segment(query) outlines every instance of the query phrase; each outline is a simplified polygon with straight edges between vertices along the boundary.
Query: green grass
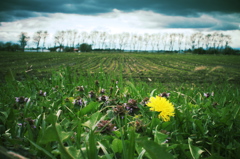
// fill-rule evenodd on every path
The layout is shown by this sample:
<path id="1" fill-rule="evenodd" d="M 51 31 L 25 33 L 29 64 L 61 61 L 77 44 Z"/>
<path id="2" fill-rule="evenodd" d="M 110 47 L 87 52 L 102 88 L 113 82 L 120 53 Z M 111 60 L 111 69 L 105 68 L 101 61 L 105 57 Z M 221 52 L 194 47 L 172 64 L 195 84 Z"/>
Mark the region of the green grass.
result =
<path id="1" fill-rule="evenodd" d="M 0 133 L 1 137 L 0 144 L 6 148 L 30 158 L 118 158 L 128 159 L 163 158 L 237 158 L 240 147 L 240 139 L 239 86 L 238 82 L 239 76 L 239 56 L 190 55 L 164 54 L 95 53 L 11 53 L 1 52 L 1 71 L 2 75 L 0 106 L 1 110 L 0 119 Z M 169 101 L 175 106 L 175 115 L 170 121 L 166 122 L 157 117 L 159 113 L 151 111 L 143 102 L 146 97 L 159 95 L 164 92 L 170 93 Z M 31 100 L 17 102 L 14 97 L 23 97 Z M 214 92 L 213 96 L 205 97 L 204 93 L 210 93 Z M 134 111 L 128 111 L 126 106 L 132 106 Z M 32 66 L 31 71 L 25 72 L 27 67 Z M 73 104 L 75 100 L 81 104 Z M 95 95 L 90 97 L 90 92 Z M 42 93 L 46 92 L 46 96 Z"/>

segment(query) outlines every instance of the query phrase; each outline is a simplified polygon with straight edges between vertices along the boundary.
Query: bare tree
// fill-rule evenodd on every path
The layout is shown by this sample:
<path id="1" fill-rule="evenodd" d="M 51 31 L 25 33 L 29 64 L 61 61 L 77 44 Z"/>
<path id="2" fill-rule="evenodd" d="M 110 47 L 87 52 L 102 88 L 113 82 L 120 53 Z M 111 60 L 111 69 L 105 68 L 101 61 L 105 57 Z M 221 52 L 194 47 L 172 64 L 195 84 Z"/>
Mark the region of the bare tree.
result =
<path id="1" fill-rule="evenodd" d="M 72 30 L 74 31 L 71 33 L 73 33 L 72 42 L 72 47 L 74 48 L 75 47 L 75 43 L 77 36 L 78 32 L 76 30 Z"/>
<path id="2" fill-rule="evenodd" d="M 159 33 L 157 34 L 156 35 L 156 40 L 155 38 L 156 42 L 156 46 L 158 53 L 160 51 L 161 39 L 161 34 Z"/>
<path id="3" fill-rule="evenodd" d="M 198 33 L 193 33 L 190 37 L 192 50 L 194 50 L 196 45 L 197 37 L 198 39 Z"/>
<path id="4" fill-rule="evenodd" d="M 19 34 L 19 39 L 20 45 L 22 49 L 23 53 L 24 51 L 26 46 L 28 41 L 29 41 L 30 37 L 28 36 L 27 32 L 21 32 L 20 36 Z"/>
<path id="5" fill-rule="evenodd" d="M 129 44 L 129 42 L 130 34 L 127 32 L 124 33 L 125 38 L 124 41 L 123 46 L 126 50 L 126 48 Z"/>
<path id="6" fill-rule="evenodd" d="M 163 45 L 163 49 L 165 52 L 167 43 L 168 35 L 168 34 L 165 34 L 161 37 Z"/>
<path id="7" fill-rule="evenodd" d="M 151 46 L 152 52 L 154 52 L 154 50 L 157 45 L 157 34 L 151 34 L 149 38 L 149 42 Z"/>
<path id="8" fill-rule="evenodd" d="M 150 35 L 146 33 L 145 33 L 143 37 L 143 42 L 145 46 L 145 51 L 147 51 L 148 44 L 150 39 Z"/>
<path id="9" fill-rule="evenodd" d="M 223 33 L 220 33 L 219 35 L 218 42 L 217 49 L 221 49 L 219 50 L 223 49 L 223 44 L 225 36 Z"/>
<path id="10" fill-rule="evenodd" d="M 67 32 L 63 31 L 58 31 L 55 36 L 55 43 L 59 44 L 59 47 L 61 51 L 64 47 L 65 33 Z"/>
<path id="11" fill-rule="evenodd" d="M 134 33 L 135 34 L 131 34 L 130 39 L 130 50 L 135 51 L 136 51 L 136 48 L 138 40 L 138 35 Z"/>
<path id="12" fill-rule="evenodd" d="M 99 41 L 101 45 L 101 48 L 104 49 L 104 45 L 105 46 L 108 35 L 108 33 L 104 31 L 105 32 L 100 32 L 99 37 Z"/>
<path id="13" fill-rule="evenodd" d="M 177 34 L 173 33 L 171 35 L 170 33 L 169 40 L 169 51 L 173 51 L 174 46 L 176 39 L 176 35 Z"/>
<path id="14" fill-rule="evenodd" d="M 72 42 L 72 30 L 67 30 L 65 33 L 65 37 L 66 41 L 65 39 L 66 45 L 64 46 L 70 47 L 70 45 Z"/>
<path id="15" fill-rule="evenodd" d="M 99 31 L 92 31 L 90 34 L 90 38 L 92 47 L 94 47 L 97 42 L 98 42 L 99 38 Z"/>
<path id="16" fill-rule="evenodd" d="M 181 51 L 182 41 L 183 43 L 184 34 L 177 34 L 178 41 L 177 41 L 179 49 L 179 53 Z"/>
<path id="17" fill-rule="evenodd" d="M 225 43 L 225 48 L 227 48 L 229 44 L 230 42 L 231 44 L 231 36 L 229 35 L 225 35 L 224 41 Z"/>
<path id="18" fill-rule="evenodd" d="M 37 53 L 39 49 L 39 47 L 40 41 L 42 37 L 42 35 L 41 37 L 42 31 L 38 31 L 36 32 L 35 32 L 33 37 L 33 41 L 36 45 Z"/>
<path id="19" fill-rule="evenodd" d="M 211 34 L 207 34 L 207 36 L 206 34 L 204 40 L 207 51 L 209 49 L 210 41 L 211 41 L 211 37 L 212 35 Z"/>
<path id="20" fill-rule="evenodd" d="M 130 34 L 126 32 L 125 32 L 121 34 L 118 34 L 118 40 L 119 48 L 121 51 L 124 47 L 125 45 L 126 47 Z"/>
<path id="21" fill-rule="evenodd" d="M 44 48 L 45 48 L 45 44 L 47 36 L 49 35 L 47 31 L 45 31 L 42 33 L 43 43 L 42 48 L 42 53 Z"/>
<path id="22" fill-rule="evenodd" d="M 87 42 L 89 37 L 90 37 L 87 32 L 84 31 L 80 33 L 78 37 L 79 43 L 79 45 Z"/>
<path id="23" fill-rule="evenodd" d="M 118 36 L 117 34 L 111 34 L 109 37 L 109 44 L 110 48 L 115 49 L 116 49 L 116 45 Z"/>
<path id="24" fill-rule="evenodd" d="M 140 35 L 138 37 L 138 50 L 139 52 L 142 48 L 143 44 L 143 37 L 144 36 Z"/>
<path id="25" fill-rule="evenodd" d="M 214 32 L 212 36 L 212 44 L 213 44 L 212 46 L 215 50 L 217 45 L 218 45 L 217 42 L 218 44 L 219 33 L 218 32 Z"/>
<path id="26" fill-rule="evenodd" d="M 185 36 L 185 41 L 184 39 L 185 43 L 185 51 L 191 48 L 191 38 L 189 36 Z"/>
<path id="27" fill-rule="evenodd" d="M 200 46 L 200 44 L 203 40 L 203 34 L 201 32 L 197 32 L 199 33 L 196 33 L 196 45 L 198 49 Z"/>

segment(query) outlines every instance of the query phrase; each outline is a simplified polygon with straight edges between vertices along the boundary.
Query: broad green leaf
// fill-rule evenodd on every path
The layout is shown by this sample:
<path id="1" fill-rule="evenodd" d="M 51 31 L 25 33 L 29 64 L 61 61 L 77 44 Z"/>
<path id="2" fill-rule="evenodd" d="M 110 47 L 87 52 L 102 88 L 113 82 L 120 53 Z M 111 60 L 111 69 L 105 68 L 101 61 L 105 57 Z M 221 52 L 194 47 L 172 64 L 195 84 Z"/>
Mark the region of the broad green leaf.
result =
<path id="1" fill-rule="evenodd" d="M 117 152 L 121 153 L 123 149 L 122 142 L 120 139 L 115 138 L 112 142 L 111 148 L 113 149 L 114 153 L 118 153 Z"/>
<path id="2" fill-rule="evenodd" d="M 52 141 L 58 141 L 60 139 L 61 142 L 68 138 L 72 135 L 72 132 L 66 132 L 62 131 L 61 126 L 58 124 L 54 125 L 56 126 L 51 125 L 47 127 L 45 132 L 44 133 L 42 138 L 41 143 L 45 144 Z"/>
<path id="3" fill-rule="evenodd" d="M 56 129 L 61 141 L 62 142 L 68 138 L 74 133 L 72 132 L 66 132 L 62 130 L 61 125 L 57 123 L 55 126 L 56 126 Z"/>
<path id="4" fill-rule="evenodd" d="M 188 138 L 188 143 L 190 151 L 191 154 L 194 159 L 198 159 L 200 157 L 201 153 L 205 152 L 204 151 L 197 147 L 192 145 L 192 139 L 190 138 Z"/>
<path id="5" fill-rule="evenodd" d="M 157 131 L 157 129 L 154 134 L 154 141 L 158 143 L 159 144 L 161 144 L 167 140 L 168 135 L 162 133 Z"/>
<path id="6" fill-rule="evenodd" d="M 83 122 L 83 126 L 85 126 L 91 129 L 92 130 L 94 130 L 96 126 L 99 121 L 104 120 L 104 118 L 109 114 L 106 114 L 103 116 L 102 117 L 100 112 L 97 112 L 91 115 L 89 120 L 84 123 Z"/>
<path id="7" fill-rule="evenodd" d="M 90 102 L 86 107 L 82 108 L 79 112 L 79 116 L 82 116 L 91 112 L 96 111 L 100 104 L 101 103 L 95 102 Z"/>
<path id="8" fill-rule="evenodd" d="M 141 139 L 137 139 L 137 144 L 138 144 L 143 147 L 152 159 L 161 159 L 159 158 L 166 159 L 173 159 L 173 156 L 169 153 L 167 152 L 166 148 L 160 145 L 153 141 L 150 141 L 145 138 Z"/>
<path id="9" fill-rule="evenodd" d="M 70 147 L 66 147 L 66 151 L 67 150 L 70 155 L 71 153 L 71 157 L 72 156 L 77 159 L 77 158 L 81 158 L 80 154 L 80 150 L 78 150 L 74 147 L 72 146 L 68 146 Z"/>
<path id="10" fill-rule="evenodd" d="M 58 140 L 56 132 L 53 126 L 51 125 L 47 127 L 40 142 L 43 144 L 45 144 L 52 141 L 57 141 Z"/>
<path id="11" fill-rule="evenodd" d="M 50 115 L 46 117 L 46 121 L 52 124 L 56 123 L 57 122 L 57 118 L 56 114 L 50 114 Z"/>
<path id="12" fill-rule="evenodd" d="M 100 116 L 100 112 L 95 112 L 97 113 L 92 114 L 89 120 L 84 123 L 83 122 L 83 126 L 85 126 L 91 129 L 93 126 L 94 128 L 94 126 L 97 122 L 98 121 Z"/>

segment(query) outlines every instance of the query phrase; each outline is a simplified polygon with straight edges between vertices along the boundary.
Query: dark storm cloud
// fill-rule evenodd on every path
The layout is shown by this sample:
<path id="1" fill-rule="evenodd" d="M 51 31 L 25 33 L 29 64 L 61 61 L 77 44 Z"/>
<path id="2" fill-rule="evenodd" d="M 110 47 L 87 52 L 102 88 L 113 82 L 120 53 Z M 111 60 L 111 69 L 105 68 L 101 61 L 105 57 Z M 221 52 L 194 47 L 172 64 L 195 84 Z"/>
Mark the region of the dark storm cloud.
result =
<path id="1" fill-rule="evenodd" d="M 179 19 L 168 22 L 165 27 L 170 28 L 188 28 L 199 29 L 218 30 L 238 30 L 240 25 L 240 18 L 236 18 L 239 16 L 233 14 L 229 15 L 217 14 L 219 15 L 201 15 L 200 17 L 196 18 L 185 18 L 187 17 L 177 18 Z"/>
<path id="2" fill-rule="evenodd" d="M 106 0 L 39 0 L 5 0 L 4 2 L 0 2 L 0 22 L 6 22 L 32 17 L 48 15 L 48 13 L 71 13 L 89 15 L 95 15 L 101 13 L 106 13 L 111 12 L 114 8 L 126 12 L 130 12 L 138 10 L 152 11 L 158 13 L 165 15 L 172 16 L 180 16 L 188 18 L 196 17 L 200 18 L 204 14 L 212 15 L 218 19 L 219 17 L 219 21 L 217 22 L 209 20 L 188 20 L 184 19 L 183 21 L 171 22 L 166 25 L 166 27 L 173 28 L 209 28 L 218 30 L 225 29 L 238 29 L 240 21 L 235 19 L 240 19 L 239 14 L 240 16 L 240 0 L 173 0 Z M 230 17 L 227 15 L 235 15 Z"/>
<path id="3" fill-rule="evenodd" d="M 93 14 L 100 13 L 105 13 L 110 11 L 115 8 L 121 10 L 125 11 L 144 10 L 151 10 L 155 12 L 170 15 L 197 15 L 198 12 L 212 12 L 235 13 L 240 13 L 240 0 L 196 0 L 159 0 L 67 0 L 69 1 L 63 0 L 5 0 L 4 2 L 0 2 L 1 21 L 10 21 L 9 16 L 15 16 L 14 12 L 15 10 L 27 12 L 30 11 L 48 13 L 54 13 L 58 12 L 67 13 Z M 25 17 L 35 16 L 30 14 Z M 12 13 L 14 15 L 9 15 Z"/>
<path id="4" fill-rule="evenodd" d="M 89 0 L 67 0 L 69 1 L 61 0 L 20 0 L 22 1 L 16 0 L 6 0 L 8 1 L 0 2 L 0 21 L 12 21 L 18 19 L 27 18 L 36 16 L 36 12 L 40 13 L 67 13 L 86 14 L 90 14 L 105 13 L 111 11 L 109 8 L 103 8 L 99 5 L 93 1 Z M 25 13 L 25 17 L 24 15 L 23 17 L 21 12 Z"/>
<path id="5" fill-rule="evenodd" d="M 35 12 L 29 11 L 13 10 L 15 11 L 10 11 L 0 12 L 0 21 L 12 21 L 20 19 L 23 19 L 29 17 L 36 17 L 40 15 L 41 14 L 39 14 Z"/>
<path id="6" fill-rule="evenodd" d="M 155 12 L 170 15 L 184 15 L 184 16 L 188 15 L 192 16 L 199 12 L 213 12 L 234 13 L 240 13 L 240 9 L 239 8 L 240 4 L 240 0 L 186 0 L 118 0 L 114 1 L 108 0 L 101 0 L 106 7 L 111 8 L 109 7 L 117 8 L 117 9 L 129 11 L 141 9 L 147 10 L 151 10 Z"/>

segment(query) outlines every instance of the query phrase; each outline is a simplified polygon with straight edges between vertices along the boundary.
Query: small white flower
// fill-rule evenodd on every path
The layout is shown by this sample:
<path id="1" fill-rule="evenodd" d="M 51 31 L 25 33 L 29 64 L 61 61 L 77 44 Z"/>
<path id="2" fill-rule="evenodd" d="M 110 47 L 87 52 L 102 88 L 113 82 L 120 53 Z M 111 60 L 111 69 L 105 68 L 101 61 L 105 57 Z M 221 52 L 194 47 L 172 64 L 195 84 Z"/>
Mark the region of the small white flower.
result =
<path id="1" fill-rule="evenodd" d="M 16 102 L 19 102 L 19 97 L 15 97 Z"/>
<path id="2" fill-rule="evenodd" d="M 26 102 L 30 102 L 30 98 L 25 98 L 24 101 Z"/>

